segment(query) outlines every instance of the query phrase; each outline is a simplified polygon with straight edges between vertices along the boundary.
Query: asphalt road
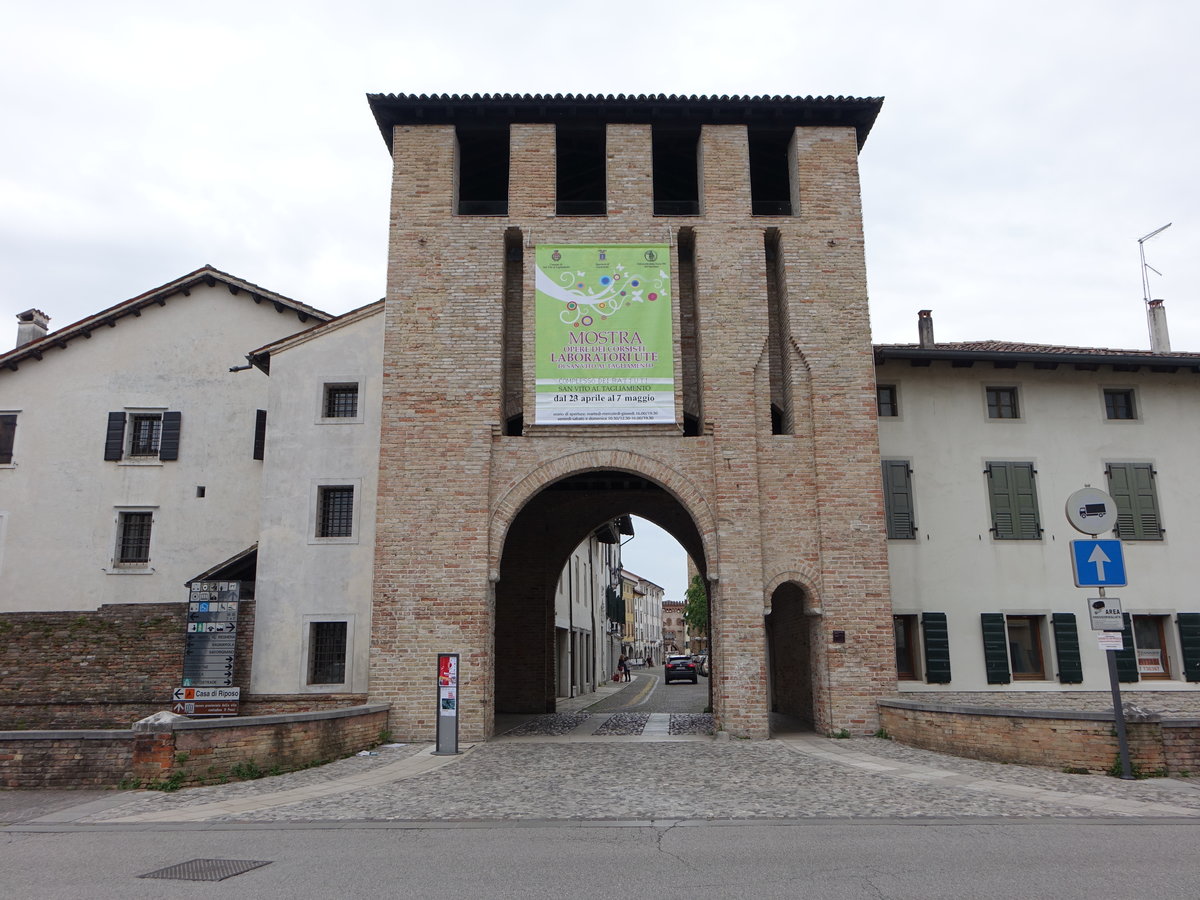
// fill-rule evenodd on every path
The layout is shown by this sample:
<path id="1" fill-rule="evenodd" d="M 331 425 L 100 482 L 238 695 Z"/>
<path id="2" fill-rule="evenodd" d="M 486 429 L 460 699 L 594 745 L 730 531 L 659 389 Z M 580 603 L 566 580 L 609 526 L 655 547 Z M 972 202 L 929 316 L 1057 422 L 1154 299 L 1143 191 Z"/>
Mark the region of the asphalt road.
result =
<path id="1" fill-rule="evenodd" d="M 688 713 L 702 713 L 709 707 L 709 678 L 700 677 L 696 686 L 688 682 L 674 681 L 668 685 L 662 681 L 663 667 L 635 668 L 631 671 L 635 682 L 629 688 L 588 707 L 590 712 Z"/>
<path id="2" fill-rule="evenodd" d="M 835 900 L 975 900 L 979 898 L 1052 897 L 1056 900 L 1100 900 L 1104 898 L 1196 898 L 1200 893 L 1194 852 L 1200 830 L 1197 824 L 1063 820 L 928 822 L 815 820 L 804 822 L 662 824 L 579 823 L 397 824 L 234 828 L 210 825 L 191 830 L 88 831 L 48 834 L 0 833 L 0 894 L 7 900 L 137 900 L 141 898 L 219 898 L 223 900 L 321 897 L 480 898 L 491 900 L 573 897 L 685 896 Z M 217 883 L 138 878 L 151 871 L 196 858 L 260 860 L 271 864 Z"/>

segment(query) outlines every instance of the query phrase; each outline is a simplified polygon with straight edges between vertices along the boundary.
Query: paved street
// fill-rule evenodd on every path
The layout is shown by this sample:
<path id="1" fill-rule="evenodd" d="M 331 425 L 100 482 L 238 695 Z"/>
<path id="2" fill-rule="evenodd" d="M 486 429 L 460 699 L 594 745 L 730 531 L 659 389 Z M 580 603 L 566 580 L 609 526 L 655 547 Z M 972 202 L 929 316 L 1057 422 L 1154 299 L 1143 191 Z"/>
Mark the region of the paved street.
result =
<path id="1" fill-rule="evenodd" d="M 272 864 L 220 883 L 221 897 L 293 897 L 370 890 L 397 896 L 603 896 L 627 892 L 630 883 L 657 889 L 688 886 L 717 896 L 810 897 L 1094 897 L 1196 897 L 1191 849 L 1200 835 L 1200 785 L 1187 778 L 1130 781 L 954 758 L 871 738 L 835 740 L 782 726 L 772 741 L 743 741 L 707 734 L 706 685 L 660 685 L 653 669 L 626 685 L 610 685 L 597 694 L 563 702 L 557 715 L 514 717 L 497 738 L 454 757 L 432 757 L 428 745 L 395 745 L 316 769 L 255 781 L 181 791 L 81 793 L 75 806 L 62 792 L 0 795 L 0 896 L 21 898 L 202 896 L 196 883 L 136 877 L 193 858 L 264 860 Z"/>

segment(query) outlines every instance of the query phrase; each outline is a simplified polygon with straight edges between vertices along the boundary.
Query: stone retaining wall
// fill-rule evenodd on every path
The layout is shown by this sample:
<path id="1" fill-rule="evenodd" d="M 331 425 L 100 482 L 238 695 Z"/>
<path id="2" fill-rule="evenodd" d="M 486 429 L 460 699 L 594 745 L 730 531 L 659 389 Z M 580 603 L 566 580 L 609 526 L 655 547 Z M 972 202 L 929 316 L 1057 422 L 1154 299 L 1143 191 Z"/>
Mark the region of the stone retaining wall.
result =
<path id="1" fill-rule="evenodd" d="M 235 778 L 235 767 L 243 772 L 285 770 L 336 759 L 376 744 L 387 725 L 388 707 L 385 703 L 347 708 L 280 715 L 201 720 L 172 717 L 160 723 L 139 722 L 133 730 L 0 732 L 0 788 L 29 788 L 115 787 L 122 783 L 169 783 L 175 786 L 199 785 Z"/>
<path id="2" fill-rule="evenodd" d="M 995 706 L 961 706 L 905 700 L 880 700 L 881 726 L 896 740 L 909 745 L 972 758 L 1102 773 L 1108 772 L 1119 754 L 1112 713 L 1098 711 L 1006 708 Z M 1200 719 L 1166 719 L 1156 713 L 1125 722 L 1132 763 L 1146 774 L 1200 774 Z"/>

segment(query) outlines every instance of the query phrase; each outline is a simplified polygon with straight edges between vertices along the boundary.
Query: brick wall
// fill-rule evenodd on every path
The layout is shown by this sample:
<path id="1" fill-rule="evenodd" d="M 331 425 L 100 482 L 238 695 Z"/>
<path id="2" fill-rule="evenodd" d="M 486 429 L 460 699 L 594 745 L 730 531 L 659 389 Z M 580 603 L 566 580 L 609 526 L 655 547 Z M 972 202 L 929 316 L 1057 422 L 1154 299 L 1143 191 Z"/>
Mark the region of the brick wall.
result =
<path id="1" fill-rule="evenodd" d="M 641 474 L 663 488 L 663 497 L 642 509 L 681 540 L 712 584 L 714 711 L 721 729 L 757 739 L 768 735 L 764 612 L 775 586 L 788 579 L 813 599 L 814 625 L 806 662 L 786 677 L 811 672 L 810 718 L 818 729 L 871 733 L 877 728 L 876 699 L 894 692 L 894 667 L 854 128 L 798 128 L 791 147 L 796 216 L 751 218 L 746 128 L 703 125 L 700 150 L 703 215 L 677 218 L 653 217 L 649 125 L 608 126 L 608 215 L 600 218 L 554 215 L 554 128 L 516 123 L 511 127 L 510 214 L 506 217 L 455 216 L 455 129 L 444 124 L 395 128 L 370 687 L 372 699 L 392 703 L 392 730 L 405 739 L 431 739 L 435 723 L 427 685 L 437 652 L 459 652 L 462 739 L 479 740 L 491 733 L 494 710 L 507 704 L 538 711 L 553 703 L 551 591 L 570 540 L 580 540 L 609 513 L 640 513 L 633 503 L 615 511 L 594 496 L 575 515 L 546 507 L 542 518 L 528 514 L 549 484 L 582 473 L 608 471 Z M 693 438 L 667 426 L 570 428 L 533 425 L 534 244 L 670 242 L 679 298 L 679 237 L 684 228 L 690 252 L 686 318 L 674 330 L 680 407 L 686 382 L 705 432 Z M 781 308 L 778 377 L 789 379 L 791 434 L 771 431 L 768 293 L 764 239 L 768 227 L 777 233 L 773 291 Z M 525 298 L 521 327 L 504 328 L 505 240 L 517 228 L 525 239 L 522 290 L 508 281 L 508 294 Z M 505 361 L 521 359 L 525 435 L 505 436 L 501 419 L 516 403 Z M 506 333 L 522 341 L 519 355 L 502 352 Z M 699 357 L 684 364 L 680 325 L 688 325 L 687 352 Z M 832 630 L 845 631 L 846 643 L 832 645 Z"/>
<path id="2" fill-rule="evenodd" d="M 88 733 L 56 732 L 0 733 L 0 788 L 9 789 L 112 787 L 133 769 L 133 733 L 128 731 L 96 731 Z"/>
<path id="3" fill-rule="evenodd" d="M 105 605 L 96 611 L 0 613 L 0 729 L 126 727 L 151 713 L 169 708 L 172 690 L 181 683 L 187 603 L 170 603 Z M 241 602 L 234 681 L 247 681 L 252 661 L 254 601 Z"/>
<path id="4" fill-rule="evenodd" d="M 971 758 L 1065 769 L 1084 769 L 1092 773 L 1108 773 L 1119 751 L 1111 713 L 943 706 L 886 700 L 880 702 L 880 724 L 893 738 L 905 744 Z M 1125 722 L 1131 761 L 1145 773 L 1200 773 L 1200 720 L 1165 720 L 1155 715 L 1139 720 Z"/>
<path id="5" fill-rule="evenodd" d="M 285 770 L 333 760 L 375 745 L 387 723 L 388 712 L 386 706 L 362 706 L 354 708 L 287 715 L 204 721 L 177 720 L 154 732 L 98 731 L 0 732 L 0 788 L 50 788 L 113 787 L 130 778 L 144 783 L 164 781 L 178 771 L 181 786 L 218 782 L 231 776 L 238 764 L 252 764 L 265 773 L 276 767 Z"/>

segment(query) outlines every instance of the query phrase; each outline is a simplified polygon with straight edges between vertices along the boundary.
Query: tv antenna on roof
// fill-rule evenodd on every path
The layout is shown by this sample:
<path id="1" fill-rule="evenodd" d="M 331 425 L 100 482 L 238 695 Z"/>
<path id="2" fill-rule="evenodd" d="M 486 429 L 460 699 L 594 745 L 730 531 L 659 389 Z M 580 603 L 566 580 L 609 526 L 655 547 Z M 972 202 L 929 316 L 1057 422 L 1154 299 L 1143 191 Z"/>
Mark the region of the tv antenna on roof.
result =
<path id="1" fill-rule="evenodd" d="M 1173 223 L 1166 224 L 1138 239 L 1141 268 L 1141 273 L 1144 295 L 1144 302 L 1148 305 L 1151 301 L 1148 271 L 1152 271 L 1161 277 L 1163 274 L 1146 263 L 1144 246 L 1147 241 L 1169 228 Z"/>
<path id="2" fill-rule="evenodd" d="M 1170 222 L 1138 239 L 1144 299 L 1151 347 L 1152 352 L 1166 352 L 1171 349 L 1161 300 L 1153 300 L 1150 295 L 1149 272 L 1153 272 L 1161 277 L 1162 273 L 1148 264 L 1145 258 L 1144 243 L 1172 226 Z"/>

